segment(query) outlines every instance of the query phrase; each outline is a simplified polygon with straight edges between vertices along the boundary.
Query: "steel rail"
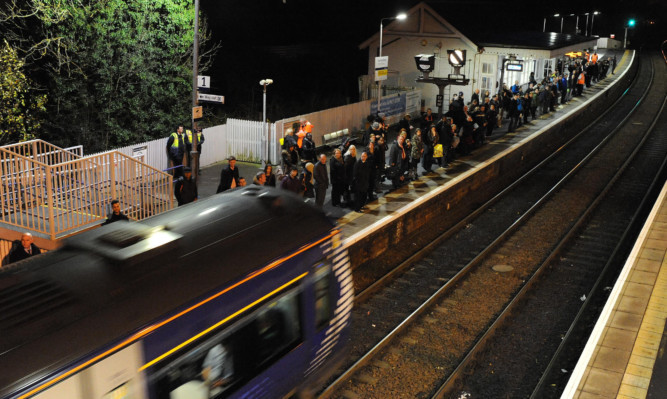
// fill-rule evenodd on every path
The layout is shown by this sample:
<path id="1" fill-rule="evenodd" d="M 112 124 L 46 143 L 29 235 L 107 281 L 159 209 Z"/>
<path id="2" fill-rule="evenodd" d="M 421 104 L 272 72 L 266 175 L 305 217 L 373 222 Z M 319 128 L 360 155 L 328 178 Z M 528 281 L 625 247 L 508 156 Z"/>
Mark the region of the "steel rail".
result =
<path id="1" fill-rule="evenodd" d="M 661 174 L 657 174 L 653 179 L 645 195 L 642 199 L 621 237 L 618 244 L 614 249 L 597 280 L 587 294 L 586 299 L 574 319 L 556 351 L 552 357 L 545 371 L 530 397 L 532 399 L 537 399 L 541 397 L 547 377 L 553 369 L 560 355 L 570 342 L 575 330 L 583 316 L 591 305 L 593 299 L 600 291 L 601 284 L 605 279 L 610 271 L 613 262 L 621 248 L 622 244 L 627 238 L 632 228 L 639 220 L 641 210 L 648 206 L 648 202 L 650 195 L 663 180 Z M 667 104 L 667 94 L 663 97 L 663 102 L 659 111 L 652 123 L 647 129 L 647 133 L 639 146 L 643 145 L 647 137 L 654 129 Z M 667 166 L 667 158 L 665 158 L 661 165 L 660 170 L 664 170 Z M 639 147 L 637 147 L 631 156 L 634 157 Z M 623 164 L 623 168 L 626 169 L 628 165 Z"/>
<path id="2" fill-rule="evenodd" d="M 488 342 L 492 339 L 495 332 L 500 328 L 538 282 L 545 271 L 585 223 L 590 215 L 597 207 L 620 176 L 627 168 L 645 141 L 650 132 L 645 132 L 644 137 L 635 147 L 631 155 L 616 172 L 612 178 L 572 226 L 566 235 L 562 237 L 551 253 L 533 273 L 520 290 L 477 342 L 468 352 L 461 362 L 434 394 L 431 398 L 443 398 L 447 393 L 451 393 L 453 386 L 461 377 L 466 369 L 474 360 L 477 355 L 482 352 Z M 573 172 L 593 157 L 601 148 L 612 136 L 619 132 L 631 116 L 633 116 L 650 91 L 655 74 L 652 74 L 650 81 L 640 98 L 618 126 L 612 130 L 608 136 L 567 175 L 556 185 L 560 185 L 573 176 Z M 543 203 L 541 198 L 539 203 Z M 556 190 L 552 189 L 550 193 Z"/>
<path id="3" fill-rule="evenodd" d="M 579 162 L 543 196 L 481 252 L 408 316 L 387 335 L 323 390 L 320 394 L 319 398 L 327 398 L 356 372 L 370 361 L 372 357 L 385 347 L 399 334 L 434 303 L 451 289 L 484 259 L 511 234 L 515 231 L 555 193 L 577 171 L 618 132 L 618 127 L 610 132 L 586 157 Z M 597 125 L 600 120 L 610 113 L 617 104 L 625 98 L 630 90 L 626 90 L 608 109 L 545 159 L 529 170 L 522 176 L 482 205 L 461 221 L 436 238 L 433 243 L 416 253 L 356 296 L 355 302 L 360 303 L 364 301 L 373 293 L 382 287 L 389 280 L 411 265 L 415 261 L 421 259 L 426 255 L 427 249 L 432 249 L 438 244 L 464 227 L 472 220 L 498 201 L 531 176 L 539 171 L 542 167 L 575 142 L 580 137 Z M 626 121 L 627 116 L 620 125 Z M 634 76 L 636 80 L 637 71 Z"/>

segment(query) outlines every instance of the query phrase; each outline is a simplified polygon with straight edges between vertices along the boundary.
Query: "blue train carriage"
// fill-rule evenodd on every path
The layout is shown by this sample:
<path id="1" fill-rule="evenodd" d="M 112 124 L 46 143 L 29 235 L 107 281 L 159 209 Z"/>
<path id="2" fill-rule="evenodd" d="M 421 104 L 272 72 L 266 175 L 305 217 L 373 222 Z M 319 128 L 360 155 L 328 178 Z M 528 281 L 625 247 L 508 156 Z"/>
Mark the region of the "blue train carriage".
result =
<path id="1" fill-rule="evenodd" d="M 340 245 L 340 233 L 322 213 L 293 196 L 269 188 L 247 187 L 205 199 L 137 223 L 117 222 L 70 239 L 63 249 L 34 257 L 0 271 L 0 398 L 116 399 L 135 398 L 167 399 L 286 397 L 308 391 L 314 382 L 326 377 L 326 370 L 341 357 L 353 301 L 352 279 L 347 251 Z"/>

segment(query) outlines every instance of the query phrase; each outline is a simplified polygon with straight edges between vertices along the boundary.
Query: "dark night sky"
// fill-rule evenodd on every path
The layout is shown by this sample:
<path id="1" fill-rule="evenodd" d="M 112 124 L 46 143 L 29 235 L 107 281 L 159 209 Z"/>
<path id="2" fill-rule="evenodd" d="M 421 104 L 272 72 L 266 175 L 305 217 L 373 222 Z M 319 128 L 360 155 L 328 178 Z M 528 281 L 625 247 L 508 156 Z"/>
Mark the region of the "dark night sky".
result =
<path id="1" fill-rule="evenodd" d="M 226 96 L 225 113 L 232 117 L 261 118 L 261 88 L 258 82 L 264 78 L 272 78 L 275 82 L 268 90 L 268 117 L 272 120 L 357 101 L 357 77 L 366 73 L 368 52 L 358 50 L 358 45 L 378 31 L 380 18 L 392 16 L 407 10 L 420 2 L 415 0 L 342 0 L 332 1 L 310 0 L 200 0 L 203 13 L 208 19 L 214 40 L 222 44 L 211 70 L 205 72 L 212 77 L 212 92 Z M 665 28 L 666 2 L 662 0 L 585 0 L 565 2 L 534 2 L 523 0 L 491 1 L 434 0 L 426 2 L 467 36 L 474 36 L 475 31 L 496 31 L 501 29 L 515 31 L 542 30 L 543 18 L 554 13 L 568 14 L 598 11 L 602 13 L 595 18 L 595 34 L 606 35 L 613 32 L 622 37 L 624 21 L 631 17 L 637 18 L 638 22 L 653 18 L 663 18 L 656 24 L 640 31 L 644 33 L 649 31 L 661 41 L 667 38 Z M 560 29 L 559 18 L 548 19 L 547 30 L 556 31 Z M 575 17 L 565 19 L 564 29 L 573 29 Z M 585 24 L 581 18 L 580 29 Z"/>

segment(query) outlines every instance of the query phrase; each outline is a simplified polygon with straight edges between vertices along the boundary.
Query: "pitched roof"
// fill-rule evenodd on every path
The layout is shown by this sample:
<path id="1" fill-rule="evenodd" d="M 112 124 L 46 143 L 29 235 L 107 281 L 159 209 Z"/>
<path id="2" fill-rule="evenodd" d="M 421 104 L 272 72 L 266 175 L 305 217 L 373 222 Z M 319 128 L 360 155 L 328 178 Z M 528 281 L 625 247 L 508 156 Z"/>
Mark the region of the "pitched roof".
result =
<path id="1" fill-rule="evenodd" d="M 406 12 L 407 18 L 402 21 L 392 21 L 384 26 L 384 35 L 415 36 L 440 37 L 444 38 L 451 37 L 459 38 L 469 46 L 475 48 L 476 44 L 433 9 L 425 2 L 421 2 L 416 5 Z M 379 40 L 379 31 L 359 45 L 359 49 L 366 49 Z"/>
<path id="2" fill-rule="evenodd" d="M 501 47 L 521 49 L 538 49 L 553 50 L 597 39 L 596 38 L 578 35 L 566 34 L 551 32 L 542 32 L 529 31 L 525 32 L 504 32 L 482 33 L 475 35 L 474 39 L 480 47 Z"/>

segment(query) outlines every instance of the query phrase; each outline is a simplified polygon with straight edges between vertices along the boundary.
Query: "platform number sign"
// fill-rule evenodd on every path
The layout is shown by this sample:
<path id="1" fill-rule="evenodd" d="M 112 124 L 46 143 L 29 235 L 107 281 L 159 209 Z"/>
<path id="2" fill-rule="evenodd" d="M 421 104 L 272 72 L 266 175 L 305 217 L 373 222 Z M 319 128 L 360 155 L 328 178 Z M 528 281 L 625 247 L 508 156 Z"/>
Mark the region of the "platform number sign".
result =
<path id="1" fill-rule="evenodd" d="M 198 75 L 197 80 L 197 84 L 198 88 L 210 88 L 210 76 L 206 76 Z"/>

